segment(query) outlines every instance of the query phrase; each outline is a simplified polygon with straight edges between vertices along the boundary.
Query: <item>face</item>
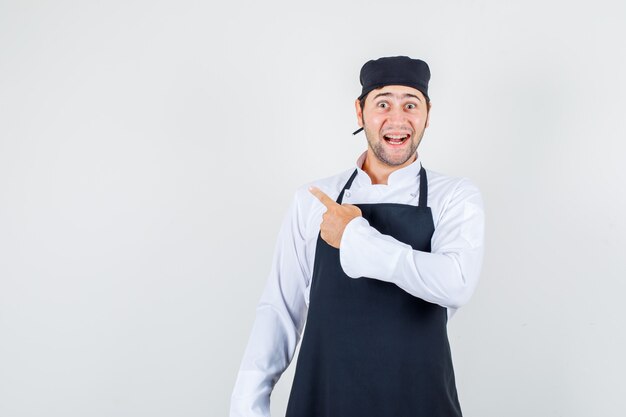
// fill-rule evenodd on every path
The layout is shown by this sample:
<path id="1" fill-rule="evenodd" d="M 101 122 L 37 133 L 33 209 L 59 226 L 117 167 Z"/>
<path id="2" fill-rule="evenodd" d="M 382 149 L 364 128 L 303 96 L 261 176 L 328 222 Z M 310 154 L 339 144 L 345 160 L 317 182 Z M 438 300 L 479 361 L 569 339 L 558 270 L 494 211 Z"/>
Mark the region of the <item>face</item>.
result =
<path id="1" fill-rule="evenodd" d="M 369 146 L 368 153 L 373 153 L 378 160 L 388 166 L 399 167 L 411 163 L 428 123 L 428 112 L 426 100 L 423 94 L 418 90 L 407 86 L 392 85 L 373 90 L 368 94 L 362 110 L 358 99 L 356 103 L 357 117 L 360 125 L 364 130 Z"/>

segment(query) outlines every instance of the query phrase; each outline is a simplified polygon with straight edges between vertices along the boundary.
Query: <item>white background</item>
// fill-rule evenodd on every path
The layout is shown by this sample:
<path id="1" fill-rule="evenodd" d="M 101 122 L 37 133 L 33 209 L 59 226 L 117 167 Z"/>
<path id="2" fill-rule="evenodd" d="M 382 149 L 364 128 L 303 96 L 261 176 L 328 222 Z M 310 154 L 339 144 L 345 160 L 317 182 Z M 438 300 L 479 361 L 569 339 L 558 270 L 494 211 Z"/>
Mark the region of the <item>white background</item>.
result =
<path id="1" fill-rule="evenodd" d="M 374 2 L 370 1 L 297 2 L 123 1 L 0 1 L 0 413 L 1 417 L 226 416 L 235 378 L 269 268 L 278 228 L 297 185 L 349 169 L 365 146 L 364 135 L 350 135 L 357 126 L 353 104 L 360 91 L 357 74 L 365 60 L 401 54 L 424 59 L 431 65 L 432 120 L 419 151 L 426 168 L 471 178 L 482 189 L 487 215 L 486 251 L 480 284 L 472 300 L 448 323 L 461 406 L 466 417 L 623 416 L 626 335 L 622 307 L 626 288 L 624 166 L 626 71 L 626 7 L 623 2 L 519 1 Z M 284 415 L 294 362 L 278 384 L 272 398 L 273 416 Z"/>

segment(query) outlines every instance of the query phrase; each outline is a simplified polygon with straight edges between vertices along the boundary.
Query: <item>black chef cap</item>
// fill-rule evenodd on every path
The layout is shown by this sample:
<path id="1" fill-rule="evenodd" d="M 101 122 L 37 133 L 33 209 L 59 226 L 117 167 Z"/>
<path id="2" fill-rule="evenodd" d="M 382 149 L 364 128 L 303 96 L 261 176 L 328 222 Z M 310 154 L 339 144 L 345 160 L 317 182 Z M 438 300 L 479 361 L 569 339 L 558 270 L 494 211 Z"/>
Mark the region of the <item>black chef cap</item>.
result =
<path id="1" fill-rule="evenodd" d="M 414 88 L 422 92 L 428 101 L 428 83 L 430 79 L 430 71 L 428 65 L 425 61 L 417 59 L 413 59 L 406 56 L 395 56 L 393 57 L 385 57 L 366 62 L 361 69 L 360 74 L 360 82 L 362 86 L 362 92 L 358 99 L 365 97 L 368 93 L 374 89 L 389 85 L 402 85 Z"/>
<path id="2" fill-rule="evenodd" d="M 413 59 L 407 56 L 396 56 L 392 57 L 384 57 L 366 62 L 362 67 L 360 73 L 360 82 L 362 86 L 362 92 L 358 99 L 360 100 L 373 90 L 388 85 L 402 85 L 414 88 L 422 92 L 428 102 L 430 100 L 428 94 L 428 83 L 430 79 L 430 70 L 428 65 L 425 61 L 418 59 Z M 360 132 L 362 128 L 356 130 L 353 134 Z"/>

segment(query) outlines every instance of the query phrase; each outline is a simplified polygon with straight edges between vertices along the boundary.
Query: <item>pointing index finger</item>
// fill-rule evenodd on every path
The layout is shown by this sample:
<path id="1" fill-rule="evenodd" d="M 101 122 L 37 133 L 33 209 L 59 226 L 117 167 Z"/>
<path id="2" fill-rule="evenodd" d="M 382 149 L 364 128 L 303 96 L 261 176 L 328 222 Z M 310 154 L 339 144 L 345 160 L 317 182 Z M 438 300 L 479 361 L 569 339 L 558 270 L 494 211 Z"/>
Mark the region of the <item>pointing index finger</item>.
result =
<path id="1" fill-rule="evenodd" d="M 310 186 L 312 187 L 309 187 L 309 191 L 323 204 L 328 208 L 332 207 L 330 206 L 338 205 L 338 203 L 336 202 L 318 188 L 314 186 Z"/>

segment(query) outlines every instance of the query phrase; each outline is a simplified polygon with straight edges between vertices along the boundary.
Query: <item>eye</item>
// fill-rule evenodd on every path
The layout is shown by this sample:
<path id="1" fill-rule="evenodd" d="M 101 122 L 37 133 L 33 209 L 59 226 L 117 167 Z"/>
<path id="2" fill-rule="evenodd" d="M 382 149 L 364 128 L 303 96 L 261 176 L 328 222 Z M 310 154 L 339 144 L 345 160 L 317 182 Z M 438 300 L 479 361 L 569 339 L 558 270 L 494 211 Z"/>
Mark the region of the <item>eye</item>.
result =
<path id="1" fill-rule="evenodd" d="M 387 108 L 388 106 L 388 104 L 386 102 L 382 101 L 377 104 L 377 107 L 382 108 Z"/>
<path id="2" fill-rule="evenodd" d="M 414 109 L 418 107 L 413 103 L 408 103 L 407 105 L 406 103 L 406 108 L 409 109 Z"/>

